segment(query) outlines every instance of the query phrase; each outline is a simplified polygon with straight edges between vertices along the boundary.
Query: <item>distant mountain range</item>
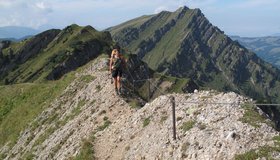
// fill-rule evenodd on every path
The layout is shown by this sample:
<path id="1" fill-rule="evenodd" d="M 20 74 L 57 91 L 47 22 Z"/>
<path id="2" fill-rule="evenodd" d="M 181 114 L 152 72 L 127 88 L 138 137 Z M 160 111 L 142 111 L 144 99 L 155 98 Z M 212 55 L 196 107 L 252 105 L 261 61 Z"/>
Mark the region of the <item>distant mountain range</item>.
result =
<path id="1" fill-rule="evenodd" d="M 41 30 L 37 30 L 30 28 L 26 27 L 12 26 L 8 26 L 4 27 L 0 27 L 0 39 L 10 39 L 14 40 L 21 39 L 25 37 L 37 34 L 41 32 Z"/>
<path id="2" fill-rule="evenodd" d="M 273 34 L 272 36 L 280 36 L 280 33 L 275 33 L 277 34 Z"/>
<path id="3" fill-rule="evenodd" d="M 251 38 L 246 37 L 232 36 L 230 37 L 234 40 L 236 40 L 241 44 L 250 50 L 254 52 L 260 57 L 266 61 L 270 63 L 279 68 L 280 68 L 280 36 L 276 36 L 260 37 L 249 37 Z"/>

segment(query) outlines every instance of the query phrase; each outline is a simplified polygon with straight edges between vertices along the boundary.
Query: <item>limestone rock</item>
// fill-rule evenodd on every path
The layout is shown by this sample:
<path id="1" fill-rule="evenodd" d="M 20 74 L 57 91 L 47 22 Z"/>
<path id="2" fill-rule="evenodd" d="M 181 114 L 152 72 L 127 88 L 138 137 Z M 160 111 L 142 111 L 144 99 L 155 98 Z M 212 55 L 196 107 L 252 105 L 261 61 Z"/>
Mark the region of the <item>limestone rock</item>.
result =
<path id="1" fill-rule="evenodd" d="M 96 159 L 110 159 L 114 160 L 123 159 L 233 159 L 236 154 L 240 154 L 264 146 L 274 146 L 274 137 L 280 134 L 265 122 L 258 122 L 258 127 L 246 123 L 241 120 L 246 111 L 242 106 L 246 103 L 253 103 L 247 98 L 232 92 L 226 93 L 220 93 L 216 91 L 205 91 L 201 90 L 186 94 L 170 94 L 161 96 L 148 103 L 140 109 L 132 109 L 130 105 L 121 97 L 113 95 L 114 89 L 107 72 L 103 68 L 108 66 L 106 59 L 100 59 L 90 64 L 84 71 L 76 76 L 76 80 L 66 88 L 63 94 L 41 113 L 35 120 L 40 125 L 34 128 L 32 125 L 22 132 L 17 142 L 13 148 L 9 149 L 5 146 L 0 149 L 0 153 L 7 155 L 5 159 L 19 159 L 28 153 L 32 153 L 35 159 L 68 159 L 80 153 L 81 145 L 84 139 L 88 139 L 95 133 L 95 139 L 93 143 L 95 155 Z M 170 97 L 175 96 L 175 107 L 177 118 L 176 124 L 177 128 L 177 140 L 173 140 L 172 129 L 172 119 Z M 78 78 L 85 75 L 95 77 L 91 82 L 85 83 Z M 271 156 L 276 159 L 280 157 L 278 152 L 274 151 Z M 111 122 L 108 126 L 101 129 L 105 124 L 106 120 Z M 74 112 L 79 105 L 79 112 Z M 263 114 L 259 109 L 257 113 Z M 96 89 L 98 85 L 101 89 Z"/>

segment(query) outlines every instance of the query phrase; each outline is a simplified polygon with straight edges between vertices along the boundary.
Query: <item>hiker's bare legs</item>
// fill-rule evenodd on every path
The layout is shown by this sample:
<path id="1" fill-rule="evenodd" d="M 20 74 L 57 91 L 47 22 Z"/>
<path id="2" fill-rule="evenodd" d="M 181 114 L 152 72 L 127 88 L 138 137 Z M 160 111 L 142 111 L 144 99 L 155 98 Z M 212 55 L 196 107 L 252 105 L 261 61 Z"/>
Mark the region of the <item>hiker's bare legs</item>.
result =
<path id="1" fill-rule="evenodd" d="M 120 91 L 121 85 L 121 77 L 119 76 L 117 76 L 117 85 L 118 91 Z"/>
<path id="2" fill-rule="evenodd" d="M 115 77 L 114 80 L 115 89 L 119 88 L 118 87 L 117 77 Z"/>

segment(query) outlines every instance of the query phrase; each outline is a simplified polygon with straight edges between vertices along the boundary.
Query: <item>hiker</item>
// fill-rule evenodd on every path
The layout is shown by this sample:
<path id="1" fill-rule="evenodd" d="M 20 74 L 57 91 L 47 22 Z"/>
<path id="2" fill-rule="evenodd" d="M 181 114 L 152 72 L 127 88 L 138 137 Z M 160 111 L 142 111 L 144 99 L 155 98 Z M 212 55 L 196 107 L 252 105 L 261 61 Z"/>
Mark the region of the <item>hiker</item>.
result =
<path id="1" fill-rule="evenodd" d="M 115 90 L 117 95 L 120 95 L 121 93 L 121 79 L 123 71 L 124 64 L 125 62 L 123 57 L 120 53 L 120 50 L 118 49 L 113 49 L 112 52 L 110 60 L 110 67 L 109 69 L 111 74 L 114 79 Z"/>

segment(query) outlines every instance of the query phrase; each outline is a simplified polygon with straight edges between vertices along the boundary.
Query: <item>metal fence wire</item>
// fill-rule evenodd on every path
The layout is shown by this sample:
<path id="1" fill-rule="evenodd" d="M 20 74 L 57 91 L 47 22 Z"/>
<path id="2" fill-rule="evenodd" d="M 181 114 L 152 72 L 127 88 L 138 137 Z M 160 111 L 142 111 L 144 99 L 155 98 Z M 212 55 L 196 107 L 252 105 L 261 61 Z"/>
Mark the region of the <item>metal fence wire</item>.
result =
<path id="1" fill-rule="evenodd" d="M 147 88 L 148 86 L 147 92 L 148 90 L 147 97 L 148 97 L 147 100 L 148 103 L 151 99 L 152 98 L 151 87 L 155 88 L 160 94 L 159 96 L 161 95 L 165 95 L 167 94 L 152 81 L 154 79 L 149 77 L 149 69 L 148 71 L 146 67 L 142 67 L 145 69 L 144 73 L 148 73 L 145 78 L 141 79 L 136 79 L 131 72 L 127 68 L 126 71 L 127 75 L 125 76 L 124 77 L 125 81 L 130 77 L 132 80 L 132 86 L 128 86 L 130 84 L 128 83 L 122 83 L 122 87 L 129 91 L 133 92 L 134 95 L 136 92 L 136 85 L 139 83 L 147 82 L 148 83 Z M 165 104 L 162 106 L 166 106 L 167 104 L 171 104 L 172 110 L 172 116 L 173 124 L 172 122 L 173 134 L 173 139 L 176 140 L 176 115 L 175 110 L 176 104 L 181 104 L 183 99 L 180 102 L 176 101 L 176 97 L 175 97 L 172 95 L 170 95 L 163 104 Z M 228 111 L 230 114 L 230 106 L 238 106 L 242 104 L 234 102 L 233 103 L 225 102 L 212 102 L 202 101 L 204 102 L 196 101 L 185 101 L 184 104 L 202 104 L 202 103 L 206 105 L 217 105 L 226 106 L 229 111 Z M 276 108 L 280 106 L 280 104 L 274 103 L 269 104 L 263 103 L 256 103 L 252 102 L 250 103 L 246 103 L 254 107 L 258 107 L 262 109 L 264 107 L 276 107 Z M 142 60 L 138 57 L 137 55 L 138 60 Z M 270 117 L 268 116 L 268 118 L 272 118 Z M 128 75 L 129 77 L 126 76 Z"/>

